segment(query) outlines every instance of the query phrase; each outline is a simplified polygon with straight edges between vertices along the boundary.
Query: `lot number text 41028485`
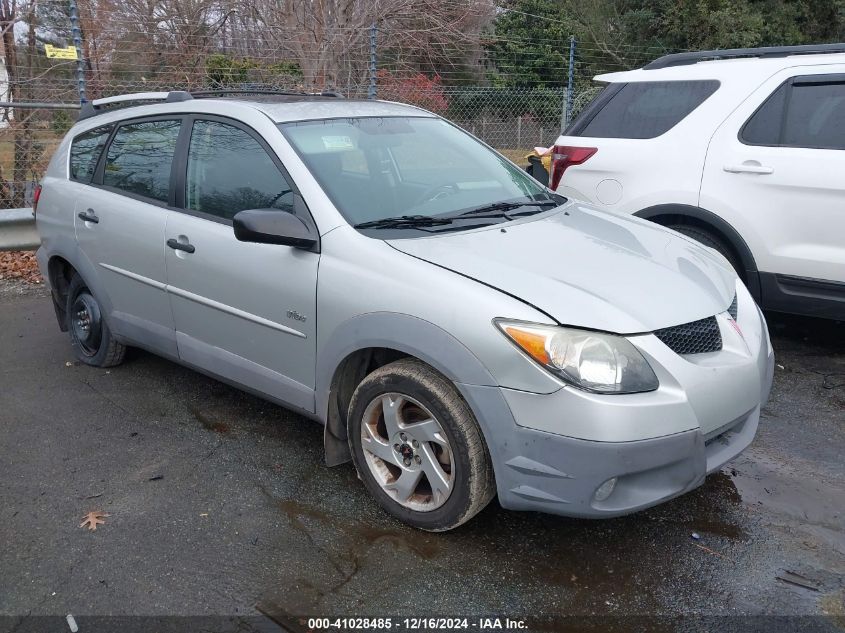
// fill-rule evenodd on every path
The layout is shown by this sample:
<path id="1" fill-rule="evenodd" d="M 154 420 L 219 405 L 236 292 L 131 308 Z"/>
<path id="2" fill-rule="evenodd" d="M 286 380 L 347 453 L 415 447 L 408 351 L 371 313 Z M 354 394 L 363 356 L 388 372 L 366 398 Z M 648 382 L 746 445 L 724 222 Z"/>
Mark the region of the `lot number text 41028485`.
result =
<path id="1" fill-rule="evenodd" d="M 381 617 L 342 617 L 338 618 L 308 618 L 308 628 L 312 630 L 360 630 L 364 631 L 395 630 L 445 631 L 450 630 L 522 630 L 527 628 L 527 623 L 521 619 L 490 617 L 469 618 L 463 617 L 411 617 L 403 618 Z"/>

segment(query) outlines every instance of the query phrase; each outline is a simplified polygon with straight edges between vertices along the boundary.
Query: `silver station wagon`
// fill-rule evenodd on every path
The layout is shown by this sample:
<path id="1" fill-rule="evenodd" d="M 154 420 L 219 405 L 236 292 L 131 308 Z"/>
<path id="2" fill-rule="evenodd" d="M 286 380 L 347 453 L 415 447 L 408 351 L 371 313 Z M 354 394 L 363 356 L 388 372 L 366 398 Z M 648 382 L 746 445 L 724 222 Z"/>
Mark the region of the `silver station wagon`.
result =
<path id="1" fill-rule="evenodd" d="M 478 513 L 496 495 L 504 508 L 592 518 L 611 517 L 646 508 L 691 490 L 752 442 L 771 383 L 774 358 L 763 316 L 727 261 L 713 250 L 647 221 L 602 212 L 547 189 L 486 145 L 438 116 L 408 105 L 308 95 L 215 95 L 172 92 L 121 96 L 89 103 L 58 149 L 43 180 L 35 216 L 42 241 L 37 258 L 50 285 L 58 322 L 82 362 L 101 368 L 121 363 L 127 345 L 144 348 L 309 416 L 325 426 L 325 456 L 329 466 L 352 460 L 365 487 L 387 512 L 418 528 L 435 531 L 453 529 Z"/>

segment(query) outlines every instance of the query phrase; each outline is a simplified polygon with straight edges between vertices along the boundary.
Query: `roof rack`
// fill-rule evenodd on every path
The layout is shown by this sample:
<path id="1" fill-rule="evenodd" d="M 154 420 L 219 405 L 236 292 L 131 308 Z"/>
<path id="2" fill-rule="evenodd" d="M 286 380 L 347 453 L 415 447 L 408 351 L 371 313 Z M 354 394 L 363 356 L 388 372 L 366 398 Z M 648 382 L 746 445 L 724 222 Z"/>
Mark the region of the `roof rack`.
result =
<path id="1" fill-rule="evenodd" d="M 166 102 L 181 102 L 199 98 L 233 95 L 269 95 L 284 96 L 344 98 L 342 94 L 332 91 L 325 91 L 313 93 L 303 91 L 256 89 L 214 89 L 190 92 L 182 91 L 131 93 L 93 100 L 82 105 L 79 120 L 83 120 L 114 109 L 105 107 L 115 104 L 122 104 L 126 106 L 135 105 L 139 102 L 151 101 Z"/>
<path id="2" fill-rule="evenodd" d="M 149 92 L 120 95 L 93 100 L 82 105 L 79 120 L 82 120 L 102 113 L 109 110 L 103 106 L 115 104 L 125 104 L 130 105 L 135 102 L 142 101 L 180 102 L 193 99 L 192 95 L 188 92 L 184 91 L 172 91 L 168 92 Z"/>
<path id="3" fill-rule="evenodd" d="M 214 89 L 195 91 L 189 93 L 194 97 L 212 97 L 230 95 L 259 95 L 282 96 L 315 97 L 345 98 L 341 93 L 334 91 L 311 92 L 290 90 L 256 89 L 236 89 Z"/>
<path id="4" fill-rule="evenodd" d="M 643 70 L 649 70 L 694 64 L 701 61 L 742 58 L 775 58 L 796 55 L 845 53 L 845 43 L 771 47 L 743 48 L 689 52 L 666 55 L 655 60 L 644 66 Z"/>

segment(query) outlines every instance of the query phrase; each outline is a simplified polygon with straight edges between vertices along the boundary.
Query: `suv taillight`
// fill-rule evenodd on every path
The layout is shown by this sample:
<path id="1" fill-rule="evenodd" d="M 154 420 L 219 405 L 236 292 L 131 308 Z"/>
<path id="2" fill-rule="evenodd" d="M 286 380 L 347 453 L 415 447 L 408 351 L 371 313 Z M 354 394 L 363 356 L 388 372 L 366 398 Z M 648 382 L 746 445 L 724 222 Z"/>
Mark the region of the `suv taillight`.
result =
<path id="1" fill-rule="evenodd" d="M 38 201 L 39 201 L 42 189 L 42 187 L 40 184 L 34 189 L 33 200 L 33 216 L 35 216 L 37 209 Z"/>
<path id="2" fill-rule="evenodd" d="M 596 147 L 585 147 L 561 146 L 555 145 L 553 149 L 551 163 L 550 186 L 551 190 L 556 190 L 563 174 L 567 168 L 573 165 L 579 165 L 583 163 L 598 151 Z"/>

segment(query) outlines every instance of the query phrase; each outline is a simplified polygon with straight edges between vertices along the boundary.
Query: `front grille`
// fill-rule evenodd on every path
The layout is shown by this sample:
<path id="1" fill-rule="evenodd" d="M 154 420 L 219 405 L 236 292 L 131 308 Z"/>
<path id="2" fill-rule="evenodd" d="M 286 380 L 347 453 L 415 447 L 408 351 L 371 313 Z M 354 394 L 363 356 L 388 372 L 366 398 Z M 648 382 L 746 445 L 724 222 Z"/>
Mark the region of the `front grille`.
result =
<path id="1" fill-rule="evenodd" d="M 657 337 L 672 350 L 681 355 L 721 351 L 722 347 L 722 341 L 720 331 L 715 315 L 707 318 L 681 325 L 662 329 L 654 332 Z"/>

